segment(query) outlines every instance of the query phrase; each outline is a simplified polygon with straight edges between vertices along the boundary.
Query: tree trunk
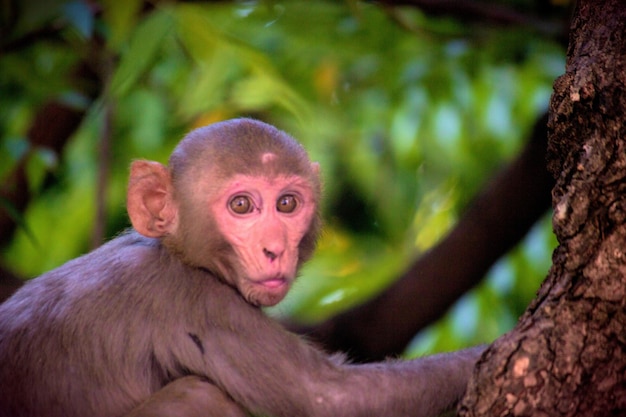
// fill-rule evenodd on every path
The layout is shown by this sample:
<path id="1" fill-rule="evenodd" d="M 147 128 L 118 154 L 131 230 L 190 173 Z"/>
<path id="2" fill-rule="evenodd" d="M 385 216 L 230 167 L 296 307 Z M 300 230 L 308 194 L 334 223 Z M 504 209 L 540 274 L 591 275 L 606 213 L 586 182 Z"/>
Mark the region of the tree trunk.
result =
<path id="1" fill-rule="evenodd" d="M 626 71 L 626 4 L 621 0 L 593 1 L 579 1 L 572 25 L 566 73 L 555 82 L 550 109 L 549 134 L 549 168 L 557 179 L 553 194 L 553 227 L 560 244 L 553 254 L 553 265 L 535 300 L 529 307 L 514 330 L 497 340 L 482 357 L 459 410 L 461 416 L 591 416 L 626 415 Z"/>

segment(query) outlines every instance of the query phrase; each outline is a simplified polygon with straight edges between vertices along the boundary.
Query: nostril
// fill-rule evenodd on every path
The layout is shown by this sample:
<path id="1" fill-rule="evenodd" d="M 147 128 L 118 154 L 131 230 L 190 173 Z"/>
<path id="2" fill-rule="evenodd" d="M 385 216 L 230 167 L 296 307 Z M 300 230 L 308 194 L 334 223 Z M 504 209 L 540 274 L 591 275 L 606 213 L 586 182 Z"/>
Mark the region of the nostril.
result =
<path id="1" fill-rule="evenodd" d="M 263 252 L 266 256 L 267 257 L 272 261 L 276 259 L 277 257 L 277 255 L 275 253 L 264 248 L 263 251 Z"/>

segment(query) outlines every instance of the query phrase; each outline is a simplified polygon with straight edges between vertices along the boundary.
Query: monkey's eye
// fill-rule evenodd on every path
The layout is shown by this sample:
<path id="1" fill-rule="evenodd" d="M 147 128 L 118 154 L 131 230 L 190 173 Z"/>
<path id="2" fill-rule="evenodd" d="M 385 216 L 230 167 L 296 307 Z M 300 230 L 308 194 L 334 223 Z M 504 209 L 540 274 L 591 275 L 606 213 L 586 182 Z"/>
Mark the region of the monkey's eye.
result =
<path id="1" fill-rule="evenodd" d="M 246 214 L 252 211 L 253 206 L 250 200 L 247 196 L 238 195 L 229 201 L 229 206 L 232 211 L 237 214 Z"/>
<path id="2" fill-rule="evenodd" d="M 292 195 L 284 195 L 279 198 L 277 202 L 276 207 L 279 212 L 286 213 L 292 213 L 296 208 L 298 203 L 296 198 Z"/>

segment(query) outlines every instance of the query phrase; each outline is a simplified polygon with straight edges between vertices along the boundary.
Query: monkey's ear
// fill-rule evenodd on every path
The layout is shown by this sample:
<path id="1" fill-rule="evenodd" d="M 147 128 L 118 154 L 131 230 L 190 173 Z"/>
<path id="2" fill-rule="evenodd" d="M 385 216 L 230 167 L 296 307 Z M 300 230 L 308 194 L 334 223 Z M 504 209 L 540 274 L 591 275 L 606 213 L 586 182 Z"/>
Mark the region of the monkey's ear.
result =
<path id="1" fill-rule="evenodd" d="M 314 173 L 319 176 L 320 172 L 320 166 L 319 162 L 312 162 L 311 165 L 311 167 Z"/>
<path id="2" fill-rule="evenodd" d="M 162 237 L 175 231 L 177 223 L 177 211 L 174 203 L 172 183 L 169 170 L 160 163 L 138 159 L 131 164 L 130 175 L 127 197 L 127 211 L 134 229 L 141 234 L 148 237 Z"/>

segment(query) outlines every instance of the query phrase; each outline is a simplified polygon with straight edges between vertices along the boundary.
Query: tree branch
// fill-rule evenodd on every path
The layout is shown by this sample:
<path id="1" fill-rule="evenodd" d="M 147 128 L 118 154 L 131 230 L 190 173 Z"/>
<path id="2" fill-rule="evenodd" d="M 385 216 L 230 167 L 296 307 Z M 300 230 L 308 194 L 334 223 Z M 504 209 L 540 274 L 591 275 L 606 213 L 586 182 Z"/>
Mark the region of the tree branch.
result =
<path id="1" fill-rule="evenodd" d="M 554 182 L 545 166 L 547 136 L 546 115 L 537 120 L 532 136 L 522 154 L 488 184 L 469 207 L 457 225 L 446 238 L 415 262 L 405 274 L 392 286 L 369 302 L 335 317 L 313 328 L 298 329 L 332 351 L 339 350 L 348 352 L 355 361 L 373 361 L 401 353 L 417 332 L 428 324 L 442 316 L 453 303 L 464 293 L 480 282 L 493 263 L 513 247 L 550 206 L 550 191 Z"/>
<path id="2" fill-rule="evenodd" d="M 449 16 L 461 21 L 477 23 L 487 25 L 516 26 L 531 28 L 538 33 L 550 37 L 560 37 L 567 32 L 566 19 L 549 20 L 545 18 L 545 14 L 540 17 L 533 14 L 519 12 L 508 6 L 471 0 L 382 0 L 383 4 L 389 6 L 412 6 L 420 9 L 425 13 L 431 16 Z"/>

